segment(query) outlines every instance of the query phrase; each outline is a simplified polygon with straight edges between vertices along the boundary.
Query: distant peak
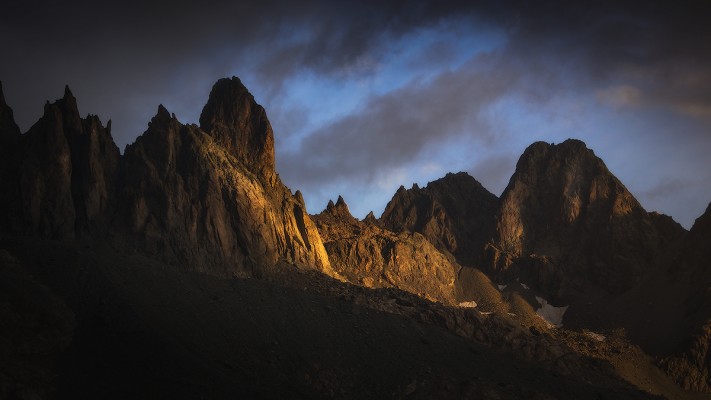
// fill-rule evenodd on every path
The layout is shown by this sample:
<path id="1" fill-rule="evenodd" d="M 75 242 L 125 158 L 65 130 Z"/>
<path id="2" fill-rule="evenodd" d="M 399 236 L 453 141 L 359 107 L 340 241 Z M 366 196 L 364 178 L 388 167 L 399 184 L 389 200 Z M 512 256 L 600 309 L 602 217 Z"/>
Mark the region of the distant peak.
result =
<path id="1" fill-rule="evenodd" d="M 367 223 L 377 223 L 377 220 L 372 210 L 366 216 L 363 221 Z"/>
<path id="2" fill-rule="evenodd" d="M 171 119 L 171 115 L 167 109 L 161 104 L 159 104 L 158 109 L 156 114 L 151 120 L 149 124 L 149 126 L 153 124 L 160 124 L 160 125 L 169 123 Z"/>
<path id="3" fill-rule="evenodd" d="M 347 205 L 345 202 L 345 201 L 341 195 L 339 195 L 337 201 L 335 205 L 337 207 L 343 207 L 343 206 L 347 207 Z"/>
<path id="4" fill-rule="evenodd" d="M 352 218 L 349 208 L 342 196 L 339 195 L 335 205 L 332 200 L 329 200 L 325 211 L 335 216 L 347 216 Z"/>
<path id="5" fill-rule="evenodd" d="M 66 100 L 71 99 L 75 99 L 74 95 L 73 94 L 68 85 L 65 85 L 64 94 L 63 99 Z"/>
<path id="6" fill-rule="evenodd" d="M 293 196 L 296 200 L 296 201 L 302 205 L 305 205 L 305 202 L 302 193 L 299 191 L 301 190 L 296 190 L 296 191 Z"/>
<path id="7" fill-rule="evenodd" d="M 163 118 L 169 118 L 171 117 L 169 111 L 161 104 L 159 104 L 156 116 L 159 116 Z"/>

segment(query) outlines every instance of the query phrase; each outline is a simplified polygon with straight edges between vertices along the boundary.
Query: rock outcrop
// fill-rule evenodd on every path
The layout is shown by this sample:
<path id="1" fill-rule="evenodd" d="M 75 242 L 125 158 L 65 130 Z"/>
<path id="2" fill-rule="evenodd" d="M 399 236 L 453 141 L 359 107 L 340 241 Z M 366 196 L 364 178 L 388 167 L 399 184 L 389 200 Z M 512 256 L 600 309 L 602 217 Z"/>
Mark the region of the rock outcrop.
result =
<path id="1" fill-rule="evenodd" d="M 224 276 L 262 275 L 283 262 L 332 274 L 328 258 L 317 230 L 310 219 L 300 193 L 293 194 L 281 182 L 274 168 L 273 134 L 265 112 L 237 78 L 220 80 L 215 84 L 201 117 L 202 127 L 182 124 L 161 105 L 144 134 L 128 147 L 123 158 L 112 139 L 109 124 L 104 128 L 96 116 L 80 117 L 76 100 L 67 87 L 63 99 L 46 104 L 42 118 L 24 135 L 19 135 L 10 110 L 0 95 L 0 126 L 4 152 L 15 154 L 10 164 L 3 164 L 3 177 L 8 176 L 7 187 L 12 188 L 0 199 L 10 212 L 3 226 L 5 233 L 49 239 L 73 240 L 85 237 L 108 238 L 121 246 L 129 243 L 150 255 L 187 268 Z"/>
<path id="2" fill-rule="evenodd" d="M 484 188 L 479 182 L 464 172 L 449 175 L 429 183 L 424 189 L 415 185 L 408 190 L 401 186 L 386 207 L 380 219 L 384 226 L 395 232 L 407 231 L 420 233 L 433 243 L 438 249 L 453 254 L 461 265 L 470 266 L 476 263 L 484 245 L 490 237 L 495 223 L 495 215 L 498 202 L 497 197 Z"/>
<path id="3" fill-rule="evenodd" d="M 137 237 L 137 245 L 145 247 L 149 252 L 163 255 L 167 261 L 187 265 L 196 270 L 224 275 L 258 275 L 268 271 L 281 261 L 305 267 L 314 267 L 329 274 L 330 268 L 328 258 L 316 229 L 305 212 L 303 198 L 299 195 L 292 195 L 277 178 L 273 170 L 267 171 L 267 176 L 257 174 L 252 170 L 261 171 L 265 166 L 250 169 L 233 152 L 230 147 L 224 147 L 218 140 L 194 125 L 183 125 L 160 106 L 147 131 L 126 149 L 124 160 L 124 175 L 122 197 L 130 232 Z M 227 90 L 218 86 L 242 85 L 236 80 L 220 80 L 212 93 L 220 93 Z"/>
<path id="4" fill-rule="evenodd" d="M 253 97 L 237 77 L 220 79 L 213 87 L 207 103 L 203 109 L 200 118 L 200 128 L 214 138 L 217 143 L 223 147 L 250 171 L 260 174 L 271 180 L 275 174 L 274 140 L 272 129 L 264 108 L 255 101 Z"/>
<path id="5" fill-rule="evenodd" d="M 377 225 L 372 218 L 368 221 L 359 221 L 350 214 L 348 206 L 340 195 L 335 205 L 331 200 L 323 212 L 313 217 L 323 239 L 333 269 L 350 282 L 372 288 L 393 287 L 412 293 L 424 298 L 449 304 L 455 304 L 455 277 L 459 268 L 452 258 L 440 252 L 423 236 L 418 233 L 406 232 L 395 233 Z"/>
<path id="6" fill-rule="evenodd" d="M 16 189 L 12 196 L 15 200 L 9 207 L 14 216 L 9 223 L 10 229 L 23 234 L 55 239 L 72 239 L 76 237 L 106 232 L 110 217 L 115 207 L 115 186 L 120 154 L 110 134 L 110 122 L 105 128 L 96 116 L 80 117 L 76 100 L 67 86 L 62 99 L 45 105 L 43 116 L 10 148 L 15 154 L 13 158 L 13 171 L 10 180 Z"/>
<path id="7" fill-rule="evenodd" d="M 579 140 L 568 140 L 558 145 L 538 142 L 527 148 L 517 163 L 516 170 L 502 196 L 493 239 L 487 246 L 485 266 L 494 277 L 506 276 L 520 278 L 537 286 L 543 291 L 560 298 L 583 292 L 591 285 L 614 295 L 629 289 L 656 264 L 671 239 L 684 233 L 679 225 L 666 224 L 666 230 L 661 234 L 658 227 L 662 222 L 658 216 L 650 216 L 618 179 L 613 176 L 602 161 Z"/>

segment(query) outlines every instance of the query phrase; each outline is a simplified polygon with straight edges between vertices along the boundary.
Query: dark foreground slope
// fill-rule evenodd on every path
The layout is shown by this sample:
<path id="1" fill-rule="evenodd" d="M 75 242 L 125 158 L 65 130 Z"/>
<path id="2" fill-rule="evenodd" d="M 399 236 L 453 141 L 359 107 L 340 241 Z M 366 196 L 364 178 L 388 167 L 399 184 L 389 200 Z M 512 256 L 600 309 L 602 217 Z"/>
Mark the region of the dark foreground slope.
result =
<path id="1" fill-rule="evenodd" d="M 89 243 L 78 246 L 54 242 L 18 241 L 2 245 L 13 250 L 4 253 L 3 276 L 30 282 L 45 294 L 45 301 L 32 306 L 11 308 L 17 319 L 27 321 L 37 313 L 53 314 L 52 323 L 33 326 L 32 335 L 24 335 L 30 328 L 21 324 L 11 326 L 18 344 L 62 332 L 72 340 L 60 340 L 23 352 L 21 347 L 2 347 L 0 362 L 0 395 L 4 398 L 215 398 L 371 398 L 598 399 L 651 398 L 613 377 L 602 363 L 584 360 L 558 347 L 557 362 L 551 355 L 555 348 L 537 347 L 544 358 L 535 364 L 504 348 L 515 344 L 496 337 L 506 323 L 496 320 L 478 325 L 479 318 L 457 310 L 449 312 L 397 291 L 374 292 L 332 281 L 320 274 L 295 272 L 279 277 L 280 284 L 257 280 L 223 279 L 199 273 L 175 269 L 138 254 L 129 254 Z M 461 328 L 469 326 L 483 341 L 461 337 L 446 329 L 446 320 L 459 314 Z M 511 326 L 509 336 L 527 339 L 531 344 L 553 341 L 542 336 L 523 335 Z M 22 304 L 22 293 L 5 293 L 5 302 Z M 32 369 L 18 370 L 12 366 L 27 365 L 34 363 Z M 23 273 L 6 274 L 8 267 Z M 487 333 L 494 339 L 485 345 Z"/>

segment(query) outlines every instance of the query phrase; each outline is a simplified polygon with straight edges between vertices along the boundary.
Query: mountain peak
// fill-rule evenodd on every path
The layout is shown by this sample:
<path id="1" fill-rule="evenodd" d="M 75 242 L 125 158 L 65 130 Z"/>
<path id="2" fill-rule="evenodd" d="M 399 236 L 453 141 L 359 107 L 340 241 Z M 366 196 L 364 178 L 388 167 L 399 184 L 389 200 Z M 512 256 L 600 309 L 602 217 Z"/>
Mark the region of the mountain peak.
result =
<path id="1" fill-rule="evenodd" d="M 354 218 L 350 212 L 349 208 L 342 196 L 339 195 L 337 200 L 335 204 L 332 200 L 329 200 L 326 208 L 323 213 L 327 213 L 335 217 L 345 217 L 349 219 L 353 219 Z"/>
<path id="2" fill-rule="evenodd" d="M 441 250 L 448 252 L 455 256 L 459 262 L 465 265 L 472 265 L 475 261 L 478 251 L 484 244 L 493 227 L 497 198 L 483 187 L 478 181 L 465 172 L 449 173 L 443 177 L 429 183 L 424 188 L 414 185 L 412 189 L 408 190 L 401 186 L 387 205 L 380 219 L 384 226 L 395 232 L 410 231 L 421 233 Z"/>
<path id="3" fill-rule="evenodd" d="M 63 100 L 71 99 L 75 99 L 75 98 L 68 85 L 65 85 Z"/>
<path id="4" fill-rule="evenodd" d="M 530 254 L 552 255 L 551 272 L 562 273 L 555 268 L 569 268 L 568 273 L 575 274 L 581 288 L 590 283 L 612 293 L 619 293 L 631 287 L 654 262 L 659 234 L 652 226 L 652 219 L 630 192 L 607 168 L 602 160 L 580 140 L 569 139 L 559 144 L 537 142 L 529 146 L 520 157 L 515 171 L 501 197 L 501 205 L 493 246 L 499 254 L 492 258 L 495 269 L 505 270 L 511 265 L 527 274 L 531 270 L 525 266 L 531 263 Z M 540 274 L 541 282 L 545 281 L 549 292 L 561 290 L 572 281 L 563 282 Z M 589 282 L 583 282 L 582 276 L 591 277 Z"/>
<path id="5" fill-rule="evenodd" d="M 336 207 L 348 207 L 345 201 L 341 195 L 339 195 L 336 203 Z"/>
<path id="6" fill-rule="evenodd" d="M 260 174 L 270 176 L 275 174 L 274 147 L 273 132 L 263 107 L 256 103 L 255 99 L 247 89 L 237 77 L 219 79 L 213 86 L 206 104 L 202 111 L 200 118 L 200 128 L 212 136 L 248 168 Z"/>

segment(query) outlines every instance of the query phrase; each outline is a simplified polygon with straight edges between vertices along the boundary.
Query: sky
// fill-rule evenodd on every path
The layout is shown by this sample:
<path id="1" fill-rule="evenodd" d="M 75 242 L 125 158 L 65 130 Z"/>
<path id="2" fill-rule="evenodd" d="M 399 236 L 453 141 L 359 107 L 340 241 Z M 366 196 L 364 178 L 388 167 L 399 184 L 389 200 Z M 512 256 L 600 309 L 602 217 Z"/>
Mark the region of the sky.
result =
<path id="1" fill-rule="evenodd" d="M 303 192 L 309 213 L 319 213 L 330 199 L 343 195 L 355 217 L 363 218 L 371 209 L 378 216 L 399 186 L 424 185 L 450 172 L 467 171 L 495 195 L 501 195 L 524 148 L 536 141 L 558 143 L 568 138 L 582 139 L 649 211 L 663 212 L 689 228 L 711 201 L 711 23 L 711 2 L 627 1 L 584 3 L 565 1 L 290 1 L 262 0 L 258 2 L 222 1 L 189 2 L 169 1 L 76 2 L 9 0 L 0 4 L 0 77 L 6 98 L 23 132 L 41 117 L 44 103 L 61 97 L 67 84 L 77 99 L 81 114 L 97 114 L 104 124 L 111 118 L 113 138 L 121 150 L 141 134 L 161 103 L 183 123 L 196 123 L 213 83 L 223 77 L 238 76 L 266 110 L 275 134 L 277 172 L 288 187 Z"/>

